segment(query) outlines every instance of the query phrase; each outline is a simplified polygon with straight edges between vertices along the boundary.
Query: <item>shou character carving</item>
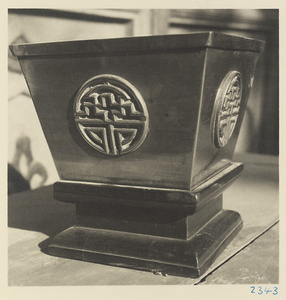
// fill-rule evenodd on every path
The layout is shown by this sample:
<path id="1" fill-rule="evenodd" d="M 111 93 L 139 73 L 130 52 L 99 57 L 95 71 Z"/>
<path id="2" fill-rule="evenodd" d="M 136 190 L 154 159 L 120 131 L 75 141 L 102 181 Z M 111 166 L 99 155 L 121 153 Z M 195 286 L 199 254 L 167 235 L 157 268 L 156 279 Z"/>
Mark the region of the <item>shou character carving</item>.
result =
<path id="1" fill-rule="evenodd" d="M 137 89 L 121 77 L 112 75 L 99 75 L 87 81 L 80 89 L 75 99 L 74 108 L 74 114 L 76 123 L 79 130 L 85 141 L 98 151 L 104 154 L 111 155 L 121 155 L 136 150 L 143 142 L 148 132 L 148 112 L 143 98 Z"/>
<path id="2" fill-rule="evenodd" d="M 217 96 L 215 102 L 213 120 L 214 118 L 213 131 L 213 136 L 214 142 L 217 147 L 224 147 L 228 142 L 233 132 L 236 125 L 240 109 L 242 85 L 241 73 L 234 71 L 227 74 L 223 80 L 218 90 Z"/>

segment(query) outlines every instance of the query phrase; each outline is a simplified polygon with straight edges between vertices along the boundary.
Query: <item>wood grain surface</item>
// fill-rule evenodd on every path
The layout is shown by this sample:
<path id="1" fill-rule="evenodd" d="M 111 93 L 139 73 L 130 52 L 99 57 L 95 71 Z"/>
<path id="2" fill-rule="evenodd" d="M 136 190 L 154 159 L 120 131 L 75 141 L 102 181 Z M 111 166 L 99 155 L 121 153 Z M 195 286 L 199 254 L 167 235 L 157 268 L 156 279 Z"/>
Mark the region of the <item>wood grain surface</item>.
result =
<path id="1" fill-rule="evenodd" d="M 11 46 L 13 53 L 17 55 L 37 112 L 44 133 L 51 151 L 60 179 L 65 180 L 82 181 L 162 188 L 184 189 L 188 190 L 198 185 L 227 166 L 232 157 L 252 84 L 256 62 L 264 42 L 211 32 L 197 34 L 157 36 L 101 40 L 60 42 Z M 86 82 L 92 82 L 92 78 L 105 78 L 109 76 L 122 80 L 135 87 L 141 96 L 148 112 L 149 132 L 141 146 L 127 155 L 107 155 L 95 150 L 90 144 L 84 140 L 76 125 L 74 107 L 77 93 Z M 212 139 L 214 105 L 217 93 L 226 75 L 233 71 L 241 73 L 241 93 L 239 114 L 234 131 L 228 143 L 222 148 L 217 148 Z"/>

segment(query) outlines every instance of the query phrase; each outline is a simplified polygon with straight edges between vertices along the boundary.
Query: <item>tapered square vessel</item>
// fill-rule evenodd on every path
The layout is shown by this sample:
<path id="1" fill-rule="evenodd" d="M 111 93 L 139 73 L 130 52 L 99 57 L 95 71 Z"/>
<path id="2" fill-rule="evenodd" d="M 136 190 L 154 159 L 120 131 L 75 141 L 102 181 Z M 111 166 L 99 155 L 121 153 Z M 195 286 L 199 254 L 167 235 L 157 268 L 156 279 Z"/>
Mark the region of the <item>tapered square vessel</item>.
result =
<path id="1" fill-rule="evenodd" d="M 12 45 L 10 50 L 19 60 L 45 135 L 61 180 L 54 184 L 54 196 L 57 200 L 76 203 L 77 223 L 55 237 L 47 250 L 53 255 L 88 261 L 191 277 L 201 276 L 242 227 L 242 221 L 239 213 L 222 209 L 222 193 L 242 171 L 244 165 L 231 161 L 253 81 L 256 62 L 264 43 L 260 41 L 210 32 L 194 34 L 140 37 L 115 39 Z"/>

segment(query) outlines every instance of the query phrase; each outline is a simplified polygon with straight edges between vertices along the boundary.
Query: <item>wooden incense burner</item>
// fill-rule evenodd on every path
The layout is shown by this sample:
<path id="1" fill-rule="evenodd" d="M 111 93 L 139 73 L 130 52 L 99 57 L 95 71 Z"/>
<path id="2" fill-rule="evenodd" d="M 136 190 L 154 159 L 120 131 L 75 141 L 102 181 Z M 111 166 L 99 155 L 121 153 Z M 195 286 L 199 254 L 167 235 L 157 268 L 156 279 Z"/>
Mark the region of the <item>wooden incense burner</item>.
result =
<path id="1" fill-rule="evenodd" d="M 243 164 L 231 161 L 253 81 L 256 62 L 264 43 L 260 41 L 210 32 L 195 34 L 140 37 L 129 38 L 12 45 L 10 50 L 18 58 L 25 77 L 40 121 L 61 180 L 54 184 L 54 198 L 60 201 L 76 203 L 77 224 L 55 236 L 48 249 L 48 253 L 57 256 L 184 276 L 195 277 L 201 276 L 242 227 L 242 221 L 239 213 L 222 209 L 222 193 L 237 177 L 243 169 Z"/>

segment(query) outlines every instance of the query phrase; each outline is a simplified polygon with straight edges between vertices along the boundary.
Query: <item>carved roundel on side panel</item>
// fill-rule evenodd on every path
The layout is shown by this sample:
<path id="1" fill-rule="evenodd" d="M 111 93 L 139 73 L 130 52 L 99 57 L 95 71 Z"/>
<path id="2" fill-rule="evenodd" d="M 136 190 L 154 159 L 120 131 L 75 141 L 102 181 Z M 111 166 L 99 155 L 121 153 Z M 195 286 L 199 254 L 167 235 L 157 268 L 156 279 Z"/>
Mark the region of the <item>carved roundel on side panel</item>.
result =
<path id="1" fill-rule="evenodd" d="M 224 147 L 228 142 L 232 135 L 236 125 L 239 114 L 240 108 L 242 88 L 242 77 L 240 73 L 236 71 L 230 71 L 225 77 L 222 81 L 218 90 L 214 106 L 213 114 L 212 119 L 212 133 L 213 140 L 215 144 L 218 148 Z"/>
<path id="2" fill-rule="evenodd" d="M 117 156 L 131 152 L 139 148 L 146 138 L 149 128 L 149 121 L 147 108 L 143 98 L 137 89 L 130 83 L 126 80 L 118 76 L 110 75 L 100 75 L 92 78 L 85 82 L 76 95 L 73 109 L 76 125 L 83 138 L 88 144 L 101 153 L 108 155 Z"/>

